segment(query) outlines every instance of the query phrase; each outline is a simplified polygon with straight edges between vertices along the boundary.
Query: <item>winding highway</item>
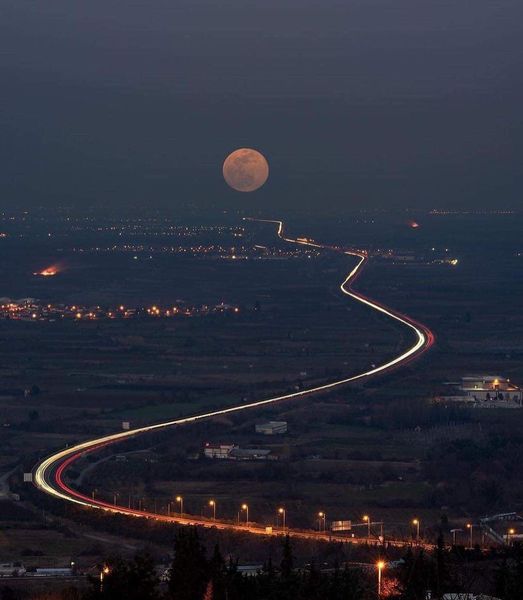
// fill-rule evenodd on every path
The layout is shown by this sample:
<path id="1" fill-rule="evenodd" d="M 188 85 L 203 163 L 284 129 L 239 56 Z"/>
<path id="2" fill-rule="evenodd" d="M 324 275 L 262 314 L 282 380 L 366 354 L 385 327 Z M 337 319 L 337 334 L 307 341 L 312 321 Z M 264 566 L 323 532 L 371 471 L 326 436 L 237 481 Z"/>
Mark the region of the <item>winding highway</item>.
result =
<path id="1" fill-rule="evenodd" d="M 66 473 L 73 463 L 86 454 L 136 436 L 154 431 L 197 422 L 228 414 L 251 410 L 289 400 L 294 400 L 338 388 L 350 383 L 389 371 L 404 365 L 428 350 L 434 344 L 434 335 L 427 327 L 402 314 L 366 297 L 353 289 L 353 285 L 367 260 L 366 252 L 351 250 L 342 250 L 301 238 L 295 239 L 285 236 L 283 221 L 275 220 L 247 219 L 245 220 L 274 224 L 277 228 L 277 235 L 285 242 L 334 251 L 357 257 L 357 264 L 348 274 L 340 285 L 342 293 L 378 312 L 400 323 L 413 334 L 414 343 L 399 355 L 384 363 L 356 375 L 310 388 L 244 404 L 229 407 L 112 434 L 78 444 L 55 453 L 40 462 L 33 470 L 33 480 L 37 488 L 43 492 L 61 500 L 90 508 L 121 514 L 161 521 L 237 530 L 261 535 L 282 534 L 282 530 L 276 530 L 272 533 L 262 525 L 233 523 L 189 516 L 168 516 L 142 510 L 115 505 L 99 499 L 94 499 L 72 488 L 66 480 Z M 311 539 L 338 539 L 342 541 L 355 541 L 354 539 L 317 532 L 286 529 L 293 536 Z"/>

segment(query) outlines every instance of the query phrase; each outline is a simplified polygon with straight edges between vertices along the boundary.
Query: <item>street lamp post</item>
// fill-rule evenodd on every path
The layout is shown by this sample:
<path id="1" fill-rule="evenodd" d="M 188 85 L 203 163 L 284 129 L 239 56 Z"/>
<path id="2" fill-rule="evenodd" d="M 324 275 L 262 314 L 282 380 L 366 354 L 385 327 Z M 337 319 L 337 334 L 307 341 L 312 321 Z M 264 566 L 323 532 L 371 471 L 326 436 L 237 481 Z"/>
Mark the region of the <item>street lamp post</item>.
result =
<path id="1" fill-rule="evenodd" d="M 212 507 L 213 511 L 213 520 L 216 520 L 216 501 L 214 500 L 210 500 L 209 502 L 209 506 Z"/>
<path id="2" fill-rule="evenodd" d="M 278 509 L 278 513 L 282 516 L 282 527 L 284 531 L 286 528 L 286 509 L 282 507 Z"/>
<path id="3" fill-rule="evenodd" d="M 376 563 L 378 574 L 378 598 L 381 598 L 382 584 L 382 572 L 385 566 L 385 562 L 381 560 Z"/>
<path id="4" fill-rule="evenodd" d="M 470 523 L 468 523 L 467 522 L 466 527 L 469 531 L 470 534 L 469 539 L 469 548 L 472 549 L 473 547 L 473 532 L 474 524 Z"/>
<path id="5" fill-rule="evenodd" d="M 322 511 L 321 510 L 318 514 L 319 531 L 321 532 L 322 530 L 322 525 L 323 527 L 323 531 L 325 534 L 326 528 L 326 513 Z"/>
<path id="6" fill-rule="evenodd" d="M 103 585 L 105 576 L 109 574 L 110 570 L 108 566 L 104 565 L 100 571 L 100 577 L 99 575 L 100 583 L 100 592 L 103 592 Z"/>
<path id="7" fill-rule="evenodd" d="M 244 503 L 241 507 L 241 510 L 245 511 L 246 515 L 246 524 L 250 523 L 249 522 L 249 509 L 248 505 Z"/>
<path id="8" fill-rule="evenodd" d="M 363 517 L 363 521 L 367 523 L 367 537 L 370 541 L 371 533 L 371 520 L 369 515 L 364 515 Z"/>
<path id="9" fill-rule="evenodd" d="M 452 529 L 451 531 L 452 535 L 453 545 L 454 547 L 456 544 L 456 534 L 463 531 L 464 530 L 458 528 L 456 529 Z"/>
<path id="10" fill-rule="evenodd" d="M 117 501 L 119 494 L 119 493 L 115 491 L 113 494 L 113 505 L 115 506 L 117 505 Z"/>
<path id="11" fill-rule="evenodd" d="M 420 540 L 420 521 L 418 518 L 414 518 L 412 522 L 416 527 L 416 538 L 418 544 Z"/>
<path id="12" fill-rule="evenodd" d="M 510 528 L 507 533 L 507 544 L 510 545 L 511 543 L 512 536 L 514 536 L 516 532 L 515 529 L 511 528 Z"/>
<path id="13" fill-rule="evenodd" d="M 182 516 L 184 511 L 183 510 L 183 498 L 182 496 L 178 496 L 177 495 L 176 500 L 179 504 L 180 508 L 179 512 L 180 516 Z"/>

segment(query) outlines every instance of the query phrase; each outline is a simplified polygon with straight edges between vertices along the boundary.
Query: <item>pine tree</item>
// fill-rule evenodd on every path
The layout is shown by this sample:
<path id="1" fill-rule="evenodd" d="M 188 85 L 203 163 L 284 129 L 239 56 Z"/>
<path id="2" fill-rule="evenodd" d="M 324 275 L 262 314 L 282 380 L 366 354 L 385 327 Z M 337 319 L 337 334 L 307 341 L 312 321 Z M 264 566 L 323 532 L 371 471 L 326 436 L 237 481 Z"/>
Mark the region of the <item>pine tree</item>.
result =
<path id="1" fill-rule="evenodd" d="M 399 571 L 398 577 L 399 579 L 402 600 L 425 600 L 427 591 L 429 589 L 430 569 L 425 554 L 422 549 L 415 555 L 410 547 L 403 559 L 403 563 Z"/>
<path id="2" fill-rule="evenodd" d="M 225 600 L 226 596 L 228 572 L 223 557 L 220 552 L 218 544 L 216 543 L 213 554 L 209 562 L 209 572 L 210 582 L 212 583 L 214 600 Z"/>
<path id="3" fill-rule="evenodd" d="M 194 600 L 203 597 L 209 578 L 209 566 L 205 554 L 205 550 L 200 542 L 196 528 L 180 528 L 175 538 L 174 551 L 174 557 L 170 571 L 169 586 L 169 595 L 174 600 Z"/>
<path id="4" fill-rule="evenodd" d="M 86 596 L 86 600 L 120 600 L 124 598 L 128 600 L 158 600 L 160 596 L 158 590 L 159 580 L 156 574 L 153 560 L 148 554 L 139 554 L 129 561 L 117 558 L 107 561 L 108 573 L 104 575 L 103 582 L 98 578 L 91 578 L 91 587 Z"/>

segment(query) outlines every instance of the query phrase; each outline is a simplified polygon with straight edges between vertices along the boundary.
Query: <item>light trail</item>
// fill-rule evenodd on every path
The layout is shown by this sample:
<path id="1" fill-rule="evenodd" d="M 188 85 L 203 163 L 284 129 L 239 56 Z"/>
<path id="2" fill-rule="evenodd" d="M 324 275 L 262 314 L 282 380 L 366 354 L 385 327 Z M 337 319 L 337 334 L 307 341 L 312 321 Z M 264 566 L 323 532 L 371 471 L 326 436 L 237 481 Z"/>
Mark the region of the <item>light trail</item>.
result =
<path id="1" fill-rule="evenodd" d="M 331 390 L 359 380 L 379 374 L 407 363 L 430 348 L 434 342 L 434 335 L 427 327 L 400 313 L 388 308 L 352 289 L 353 284 L 367 260 L 367 256 L 363 251 L 347 250 L 339 250 L 304 238 L 298 239 L 284 237 L 284 223 L 280 220 L 246 219 L 250 221 L 277 224 L 277 234 L 283 241 L 323 249 L 341 252 L 359 258 L 358 262 L 345 278 L 339 287 L 342 293 L 408 327 L 415 336 L 415 343 L 400 355 L 383 364 L 356 375 L 311 388 L 245 404 L 220 409 L 178 419 L 108 435 L 81 443 L 53 454 L 38 464 L 34 470 L 34 482 L 37 488 L 53 497 L 86 507 L 133 516 L 183 524 L 192 524 L 223 529 L 230 529 L 264 535 L 268 535 L 265 528 L 248 525 L 235 524 L 190 517 L 172 517 L 146 511 L 132 509 L 91 498 L 72 488 L 64 481 L 64 473 L 76 460 L 88 453 L 132 437 L 161 429 L 198 422 L 218 416 L 250 410 Z M 332 539 L 355 542 L 355 539 L 315 532 L 302 532 L 288 529 L 287 532 L 298 537 L 318 539 Z M 274 531 L 273 536 L 283 532 Z"/>

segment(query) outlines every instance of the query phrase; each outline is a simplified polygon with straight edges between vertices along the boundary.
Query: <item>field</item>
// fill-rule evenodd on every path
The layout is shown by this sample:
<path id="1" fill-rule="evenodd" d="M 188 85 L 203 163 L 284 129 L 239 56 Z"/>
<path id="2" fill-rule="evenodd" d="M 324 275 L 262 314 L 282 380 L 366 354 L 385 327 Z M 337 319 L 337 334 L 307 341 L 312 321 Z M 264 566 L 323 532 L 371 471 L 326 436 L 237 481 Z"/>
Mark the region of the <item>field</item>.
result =
<path id="1" fill-rule="evenodd" d="M 220 516 L 237 520 L 239 503 L 249 501 L 252 520 L 276 524 L 276 507 L 285 505 L 291 526 L 314 527 L 318 510 L 326 511 L 329 519 L 350 519 L 359 524 L 364 513 L 385 524 L 387 534 L 413 534 L 408 524 L 414 515 L 422 519 L 427 536 L 434 536 L 442 519 L 459 525 L 472 516 L 495 510 L 518 510 L 523 504 L 523 485 L 515 471 L 504 485 L 501 481 L 510 454 L 521 450 L 522 411 L 473 411 L 433 406 L 430 400 L 444 388 L 443 383 L 473 372 L 500 374 L 523 383 L 523 320 L 520 313 L 523 285 L 516 224 L 492 252 L 475 244 L 473 235 L 457 237 L 460 223 L 451 218 L 444 224 L 434 218 L 415 240 L 411 231 L 401 229 L 399 251 L 407 248 L 424 257 L 436 240 L 460 261 L 457 266 L 420 259 L 409 263 L 372 259 L 357 285 L 365 293 L 429 325 L 437 334 L 437 344 L 428 356 L 400 371 L 330 394 L 143 438 L 121 448 L 118 461 L 101 453 L 71 474 L 80 488 L 110 500 L 118 491 L 118 501 L 166 512 L 176 494 L 184 495 L 187 512 L 208 514 L 208 499 L 216 499 Z M 12 287 L 4 292 L 11 297 L 31 295 L 50 302 L 83 302 L 166 303 L 180 298 L 197 305 L 223 302 L 239 306 L 239 313 L 189 317 L 88 322 L 0 322 L 0 369 L 1 471 L 30 469 L 37 459 L 66 444 L 121 429 L 122 420 L 138 426 L 305 387 L 353 374 L 395 355 L 412 341 L 404 330 L 340 295 L 338 287 L 354 260 L 329 253 L 289 252 L 266 226 L 255 226 L 241 238 L 244 249 L 256 243 L 270 244 L 272 254 L 263 258 L 235 249 L 242 258 L 175 255 L 118 254 L 41 252 L 42 264 L 60 259 L 71 268 L 50 281 L 34 280 L 31 253 L 24 258 L 24 271 L 15 275 L 8 254 L 0 269 Z M 49 535 L 46 558 L 64 562 L 63 547 L 72 555 L 87 550 L 88 538 L 64 540 L 63 535 L 51 531 L 35 512 L 26 533 L 17 538 L 15 528 L 3 527 L 0 558 L 23 557 L 26 549 L 40 547 Z M 385 223 L 298 223 L 295 228 L 323 240 L 365 246 L 375 252 L 387 243 Z M 263 446 L 278 460 L 255 462 L 205 460 L 199 457 L 205 442 L 231 442 L 243 447 Z M 289 433 L 272 438 L 253 433 L 256 421 L 275 418 L 288 421 Z M 476 456 L 492 455 L 477 462 L 472 480 L 463 480 L 458 447 Z M 26 495 L 16 474 L 10 480 L 31 510 L 38 509 L 38 494 Z M 474 221 L 475 235 L 486 235 L 482 219 Z M 220 243 L 230 249 L 233 241 L 223 239 L 232 231 L 220 234 Z M 510 443 L 510 450 L 491 441 L 497 436 Z M 487 230 L 505 232 L 506 220 Z"/>

